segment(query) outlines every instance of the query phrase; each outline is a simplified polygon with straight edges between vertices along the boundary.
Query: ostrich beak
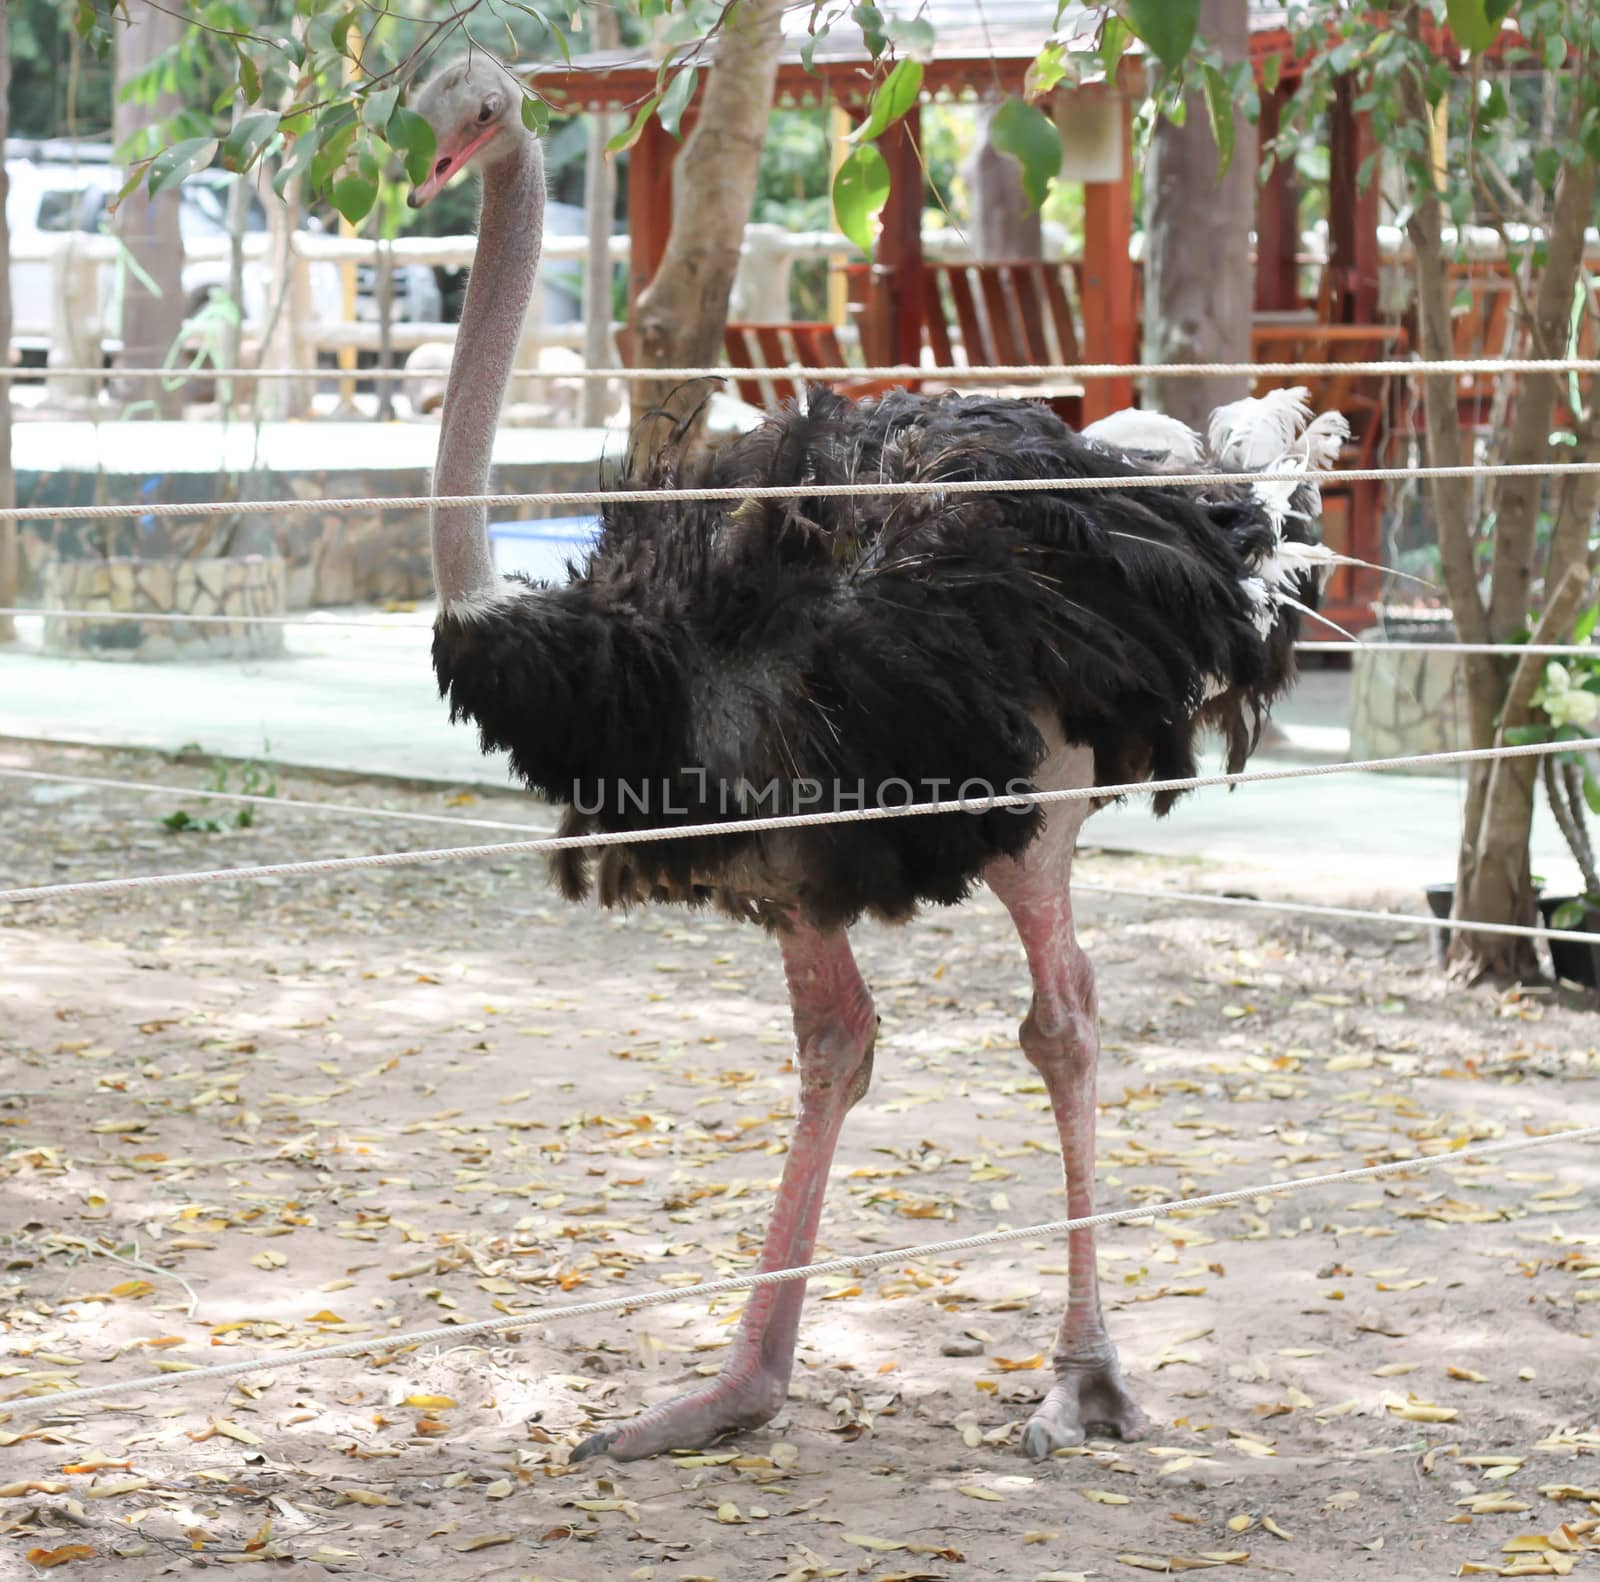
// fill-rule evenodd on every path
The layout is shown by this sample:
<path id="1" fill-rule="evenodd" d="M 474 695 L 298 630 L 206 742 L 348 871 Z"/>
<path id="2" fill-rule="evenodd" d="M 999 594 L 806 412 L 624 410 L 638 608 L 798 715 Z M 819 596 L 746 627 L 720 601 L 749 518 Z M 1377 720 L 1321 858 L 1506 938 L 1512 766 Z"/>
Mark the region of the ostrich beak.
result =
<path id="1" fill-rule="evenodd" d="M 500 129 L 497 124 L 479 132 L 475 127 L 439 139 L 432 170 L 423 182 L 413 187 L 408 199 L 409 208 L 422 209 L 462 169 L 466 166 Z"/>

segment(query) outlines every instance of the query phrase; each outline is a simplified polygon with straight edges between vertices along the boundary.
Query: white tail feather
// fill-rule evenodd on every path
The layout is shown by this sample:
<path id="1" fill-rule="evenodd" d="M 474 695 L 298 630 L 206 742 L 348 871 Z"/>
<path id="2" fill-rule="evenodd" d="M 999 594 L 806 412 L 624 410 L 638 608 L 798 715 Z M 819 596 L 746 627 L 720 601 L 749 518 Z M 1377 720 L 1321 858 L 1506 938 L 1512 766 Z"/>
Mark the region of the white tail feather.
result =
<path id="1" fill-rule="evenodd" d="M 1270 391 L 1264 397 L 1247 397 L 1214 410 L 1208 428 L 1208 445 L 1218 464 L 1240 470 L 1263 470 L 1272 462 L 1290 453 L 1310 421 L 1309 392 L 1304 386 Z"/>
<path id="2" fill-rule="evenodd" d="M 1308 463 L 1314 469 L 1331 468 L 1337 460 L 1344 446 L 1351 438 L 1350 424 L 1342 412 L 1335 411 L 1321 413 L 1309 423 L 1302 437 Z"/>
<path id="3" fill-rule="evenodd" d="M 1203 458 L 1199 435 L 1187 425 L 1164 414 L 1130 408 L 1111 414 L 1088 425 L 1081 430 L 1082 437 L 1126 452 L 1139 452 L 1168 457 L 1179 462 L 1198 462 Z"/>

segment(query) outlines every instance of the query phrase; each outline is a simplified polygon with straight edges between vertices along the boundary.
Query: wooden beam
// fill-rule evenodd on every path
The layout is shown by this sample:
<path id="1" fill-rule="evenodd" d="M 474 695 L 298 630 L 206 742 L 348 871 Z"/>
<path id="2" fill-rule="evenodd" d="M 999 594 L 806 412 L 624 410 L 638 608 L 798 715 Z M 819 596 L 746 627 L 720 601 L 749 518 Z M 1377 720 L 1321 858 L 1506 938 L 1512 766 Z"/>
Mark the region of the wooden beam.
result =
<path id="1" fill-rule="evenodd" d="M 1133 230 L 1131 101 L 1119 97 L 1122 119 L 1122 173 L 1120 181 L 1085 183 L 1085 233 L 1082 299 L 1083 357 L 1090 363 L 1132 363 L 1136 354 L 1134 268 L 1129 251 Z M 1084 422 L 1088 423 L 1134 404 L 1132 377 L 1088 380 L 1083 405 Z"/>
<path id="2" fill-rule="evenodd" d="M 889 364 L 917 365 L 920 361 L 923 327 L 923 280 L 924 260 L 921 230 L 924 182 L 920 143 L 920 107 L 914 106 L 880 138 L 879 147 L 890 169 L 890 193 L 882 214 L 878 250 L 881 287 L 874 295 L 883 313 L 882 352 Z"/>
<path id="3" fill-rule="evenodd" d="M 666 250 L 672 215 L 672 169 L 680 144 L 651 115 L 630 152 L 628 175 L 628 204 L 631 245 L 629 275 L 629 319 L 631 325 L 634 305 L 657 271 Z"/>
<path id="4" fill-rule="evenodd" d="M 1257 195 L 1257 247 L 1254 306 L 1258 312 L 1287 312 L 1299 306 L 1299 289 L 1296 256 L 1298 245 L 1298 197 L 1292 161 L 1279 160 Z M 1259 146 L 1264 150 L 1279 133 L 1283 108 L 1289 93 L 1281 85 L 1276 91 L 1262 94 L 1258 136 Z"/>
<path id="5" fill-rule="evenodd" d="M 1379 191 L 1375 168 L 1369 167 L 1365 190 L 1358 190 L 1358 177 L 1376 149 L 1369 114 L 1355 111 L 1353 78 L 1339 78 L 1330 108 L 1329 239 L 1336 322 L 1365 324 L 1377 322 L 1380 258 L 1378 243 Z"/>

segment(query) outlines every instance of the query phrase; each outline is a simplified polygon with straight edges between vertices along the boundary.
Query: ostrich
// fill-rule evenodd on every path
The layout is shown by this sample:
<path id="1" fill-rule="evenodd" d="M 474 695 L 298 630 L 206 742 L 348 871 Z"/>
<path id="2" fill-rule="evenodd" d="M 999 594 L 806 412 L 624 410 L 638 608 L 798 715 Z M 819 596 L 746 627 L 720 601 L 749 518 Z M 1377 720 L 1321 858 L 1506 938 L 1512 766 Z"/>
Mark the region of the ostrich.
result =
<path id="1" fill-rule="evenodd" d="M 1047 1088 L 1060 1136 L 1069 1214 L 1093 1213 L 1097 1009 L 1092 967 L 1075 939 L 1069 881 L 1088 800 L 741 835 L 741 815 L 974 795 L 973 787 L 1087 787 L 1194 774 L 1197 732 L 1219 729 L 1233 769 L 1254 749 L 1268 703 L 1291 680 L 1297 612 L 1317 590 L 1315 469 L 1336 455 L 1344 421 L 1332 413 L 1309 423 L 1301 391 L 1237 403 L 1214 416 L 1208 465 L 1192 430 L 1160 415 L 1124 412 L 1076 435 L 1046 408 L 1020 401 L 893 394 L 859 405 L 822 391 L 699 460 L 644 459 L 646 481 L 712 486 L 1123 477 L 1181 467 L 1218 471 L 1214 488 L 810 498 L 740 504 L 619 503 L 605 507 L 597 546 L 563 586 L 495 578 L 482 506 L 441 498 L 486 492 L 492 441 L 539 258 L 544 192 L 540 144 L 521 124 L 519 89 L 499 62 L 479 52 L 440 71 L 416 99 L 436 136 L 436 163 L 410 199 L 418 207 L 469 164 L 483 172 L 480 236 L 447 389 L 435 478 L 432 550 L 440 604 L 432 650 L 441 695 L 531 789 L 565 806 L 563 834 L 722 820 L 727 834 L 563 853 L 553 865 L 563 894 L 616 906 L 659 901 L 714 906 L 775 936 L 786 976 L 797 1046 L 800 1105 L 760 1261 L 769 1270 L 810 1261 L 837 1135 L 870 1079 L 877 1017 L 846 932 L 862 916 L 900 924 L 923 904 L 954 905 L 985 882 L 1014 919 L 1034 985 L 1019 1041 Z M 805 1287 L 796 1281 L 752 1294 L 725 1369 L 715 1380 L 586 1439 L 574 1456 L 643 1457 L 767 1422 L 785 1402 Z M 1053 1351 L 1055 1380 L 1021 1435 L 1034 1458 L 1097 1434 L 1136 1439 L 1148 1424 L 1126 1388 L 1102 1316 L 1092 1231 L 1071 1233 L 1068 1299 Z M 1225 474 L 1266 465 L 1308 473 L 1303 483 L 1248 489 Z"/>

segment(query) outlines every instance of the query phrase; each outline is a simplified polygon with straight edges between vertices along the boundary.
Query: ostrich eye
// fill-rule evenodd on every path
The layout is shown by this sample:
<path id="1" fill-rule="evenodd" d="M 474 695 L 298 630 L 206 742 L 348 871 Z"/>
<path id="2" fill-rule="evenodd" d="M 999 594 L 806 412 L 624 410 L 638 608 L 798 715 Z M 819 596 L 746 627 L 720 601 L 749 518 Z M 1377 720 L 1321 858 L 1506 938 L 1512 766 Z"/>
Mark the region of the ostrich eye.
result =
<path id="1" fill-rule="evenodd" d="M 495 112 L 495 105 L 493 101 L 487 101 L 482 104 L 476 119 L 480 125 L 488 123 L 492 118 Z"/>

